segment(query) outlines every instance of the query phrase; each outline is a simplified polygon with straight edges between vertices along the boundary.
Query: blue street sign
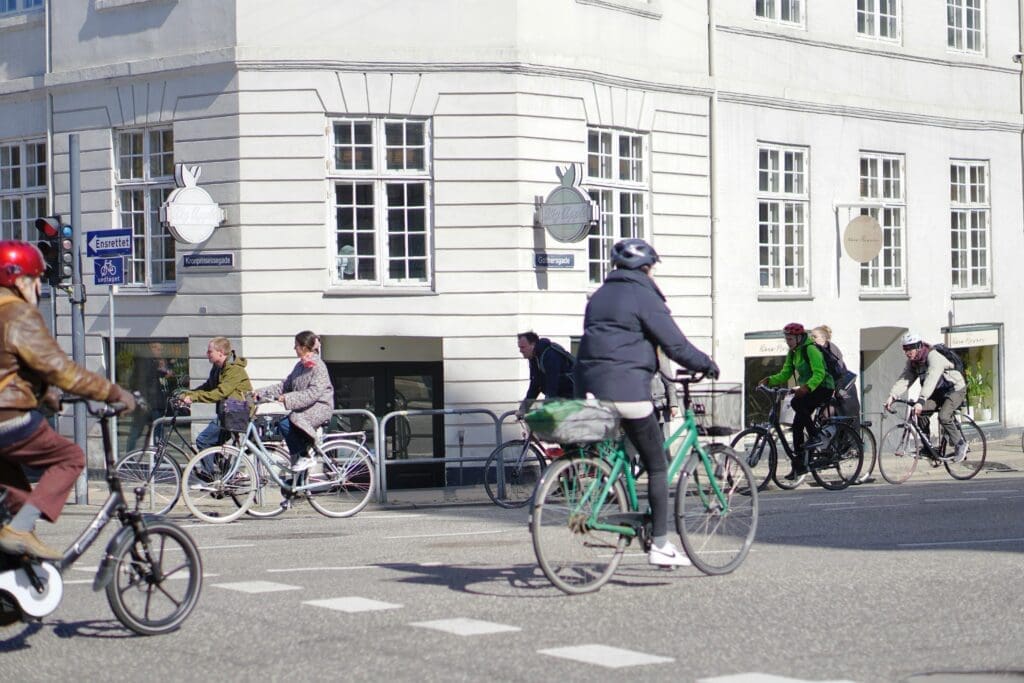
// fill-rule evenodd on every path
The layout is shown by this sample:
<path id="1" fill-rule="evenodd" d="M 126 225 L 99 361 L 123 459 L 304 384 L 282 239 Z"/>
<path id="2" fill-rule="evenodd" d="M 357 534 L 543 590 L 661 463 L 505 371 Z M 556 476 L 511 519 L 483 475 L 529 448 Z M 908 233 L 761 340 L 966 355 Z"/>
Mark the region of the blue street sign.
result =
<path id="1" fill-rule="evenodd" d="M 94 261 L 94 285 L 116 285 L 123 284 L 125 280 L 124 266 L 126 260 L 122 257 L 119 256 L 110 258 L 96 258 Z"/>
<path id="2" fill-rule="evenodd" d="M 87 256 L 94 257 L 127 256 L 132 254 L 132 228 L 117 229 L 87 232 Z"/>

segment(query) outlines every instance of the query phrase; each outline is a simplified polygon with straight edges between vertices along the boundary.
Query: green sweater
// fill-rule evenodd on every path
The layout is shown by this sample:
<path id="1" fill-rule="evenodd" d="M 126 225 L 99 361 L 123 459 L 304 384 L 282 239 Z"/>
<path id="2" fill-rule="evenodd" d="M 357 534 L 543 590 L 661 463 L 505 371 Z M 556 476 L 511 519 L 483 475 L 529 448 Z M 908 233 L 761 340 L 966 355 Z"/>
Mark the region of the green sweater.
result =
<path id="1" fill-rule="evenodd" d="M 244 399 L 244 392 L 251 392 L 253 388 L 246 370 L 247 360 L 243 358 L 236 358 L 233 352 L 220 369 L 214 366 L 206 382 L 194 390 L 183 393 L 197 403 L 220 403 L 228 398 Z"/>
<path id="2" fill-rule="evenodd" d="M 769 386 L 779 386 L 785 384 L 795 372 L 799 383 L 806 386 L 808 390 L 813 391 L 820 386 L 824 386 L 830 389 L 835 389 L 833 378 L 827 373 L 823 354 L 812 339 L 808 336 L 803 343 L 790 350 L 786 357 L 785 362 L 780 372 L 767 378 Z"/>

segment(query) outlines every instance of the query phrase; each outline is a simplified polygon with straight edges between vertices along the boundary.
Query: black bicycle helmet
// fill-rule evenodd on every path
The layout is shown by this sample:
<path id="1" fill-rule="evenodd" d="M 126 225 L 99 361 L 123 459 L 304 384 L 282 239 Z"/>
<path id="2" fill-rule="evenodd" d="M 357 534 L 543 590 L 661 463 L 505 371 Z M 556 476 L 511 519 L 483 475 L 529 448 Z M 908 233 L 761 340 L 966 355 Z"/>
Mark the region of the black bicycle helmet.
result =
<path id="1" fill-rule="evenodd" d="M 659 262 L 660 258 L 652 246 L 642 239 L 631 238 L 619 241 L 611 249 L 611 262 L 614 266 L 632 270 Z"/>

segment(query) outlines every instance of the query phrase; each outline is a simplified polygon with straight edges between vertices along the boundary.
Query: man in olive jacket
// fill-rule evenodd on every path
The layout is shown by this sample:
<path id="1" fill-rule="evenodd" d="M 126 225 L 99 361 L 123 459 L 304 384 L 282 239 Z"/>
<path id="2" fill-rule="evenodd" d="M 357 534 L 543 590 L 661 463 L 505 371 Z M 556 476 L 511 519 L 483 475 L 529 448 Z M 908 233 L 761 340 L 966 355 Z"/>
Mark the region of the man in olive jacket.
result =
<path id="1" fill-rule="evenodd" d="M 231 347 L 230 341 L 224 337 L 215 337 L 209 342 L 206 354 L 212 365 L 208 380 L 194 390 L 182 392 L 181 397 L 185 404 L 198 403 L 216 403 L 216 418 L 196 437 L 196 445 L 201 450 L 221 444 L 226 440 L 222 435 L 221 422 L 226 399 L 231 398 L 243 400 L 246 393 L 252 392 L 253 387 L 246 371 L 247 359 L 237 358 Z"/>

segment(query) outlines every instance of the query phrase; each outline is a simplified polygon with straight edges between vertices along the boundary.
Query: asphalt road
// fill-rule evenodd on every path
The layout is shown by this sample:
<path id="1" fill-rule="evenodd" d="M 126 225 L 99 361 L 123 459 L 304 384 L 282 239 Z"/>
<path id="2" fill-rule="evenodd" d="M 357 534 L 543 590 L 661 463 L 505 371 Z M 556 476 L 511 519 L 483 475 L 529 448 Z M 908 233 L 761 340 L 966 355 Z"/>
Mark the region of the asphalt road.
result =
<path id="1" fill-rule="evenodd" d="M 80 681 L 251 679 L 442 681 L 630 680 L 743 682 L 786 680 L 902 681 L 928 672 L 1024 672 L 1024 473 L 987 471 L 970 482 L 957 482 L 937 470 L 920 473 L 902 487 L 878 482 L 834 493 L 810 488 L 762 494 L 758 538 L 746 562 L 732 575 L 710 578 L 694 570 L 653 570 L 632 546 L 614 579 L 597 594 L 569 597 L 552 587 L 536 567 L 524 511 L 474 505 L 366 510 L 352 520 L 328 520 L 304 504 L 276 519 L 207 526 L 175 514 L 201 547 L 206 576 L 200 604 L 178 633 L 150 638 L 134 637 L 115 620 L 102 593 L 93 593 L 89 586 L 104 540 L 66 574 L 65 602 L 43 622 L 0 628 L 0 672 L 7 681 Z M 54 528 L 43 524 L 41 534 L 51 543 L 69 542 L 95 511 L 73 505 Z"/>

